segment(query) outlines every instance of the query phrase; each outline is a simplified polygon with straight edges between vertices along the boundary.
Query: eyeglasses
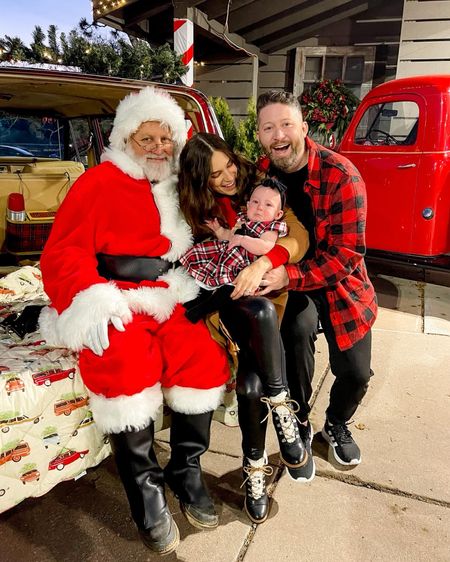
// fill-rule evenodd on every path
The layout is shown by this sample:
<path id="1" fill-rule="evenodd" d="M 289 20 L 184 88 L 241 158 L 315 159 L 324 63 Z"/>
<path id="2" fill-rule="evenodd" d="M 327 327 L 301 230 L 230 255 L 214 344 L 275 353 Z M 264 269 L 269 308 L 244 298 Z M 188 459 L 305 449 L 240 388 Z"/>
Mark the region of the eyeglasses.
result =
<path id="1" fill-rule="evenodd" d="M 141 149 L 148 151 L 152 151 L 161 146 L 161 147 L 166 148 L 173 145 L 174 141 L 168 138 L 162 138 L 159 143 L 155 142 L 152 138 L 145 138 L 138 142 L 132 135 L 131 138 Z"/>

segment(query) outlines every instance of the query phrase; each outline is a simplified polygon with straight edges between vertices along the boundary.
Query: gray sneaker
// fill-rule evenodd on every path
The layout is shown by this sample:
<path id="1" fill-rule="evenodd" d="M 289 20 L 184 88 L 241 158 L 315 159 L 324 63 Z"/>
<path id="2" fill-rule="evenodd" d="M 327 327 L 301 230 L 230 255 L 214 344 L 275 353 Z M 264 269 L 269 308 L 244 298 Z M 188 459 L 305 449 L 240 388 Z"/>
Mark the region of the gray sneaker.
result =
<path id="1" fill-rule="evenodd" d="M 287 467 L 287 471 L 290 477 L 297 482 L 304 483 L 312 481 L 315 475 L 315 464 L 312 452 L 313 428 L 309 420 L 306 426 L 299 422 L 298 425 L 300 436 L 305 446 L 308 456 L 307 462 L 302 467 L 294 468 Z"/>
<path id="2" fill-rule="evenodd" d="M 327 420 L 322 430 L 322 435 L 329 444 L 332 450 L 335 460 L 340 464 L 347 466 L 352 466 L 360 464 L 361 460 L 361 453 L 358 446 L 354 440 L 351 433 L 346 424 L 336 424 L 332 425 Z"/>

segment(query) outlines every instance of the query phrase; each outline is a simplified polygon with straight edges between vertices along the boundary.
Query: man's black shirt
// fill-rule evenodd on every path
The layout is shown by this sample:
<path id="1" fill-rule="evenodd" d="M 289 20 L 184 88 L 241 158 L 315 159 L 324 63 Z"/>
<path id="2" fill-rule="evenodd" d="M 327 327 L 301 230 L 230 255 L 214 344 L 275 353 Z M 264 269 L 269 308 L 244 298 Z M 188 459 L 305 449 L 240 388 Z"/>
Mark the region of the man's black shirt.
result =
<path id="1" fill-rule="evenodd" d="M 304 258 L 311 258 L 314 254 L 316 246 L 315 231 L 315 219 L 310 196 L 304 190 L 304 184 L 308 177 L 308 170 L 306 165 L 298 171 L 291 173 L 286 173 L 272 166 L 269 171 L 269 175 L 275 175 L 287 188 L 287 194 L 286 201 L 288 205 L 293 211 L 296 216 L 308 231 L 310 246 Z"/>

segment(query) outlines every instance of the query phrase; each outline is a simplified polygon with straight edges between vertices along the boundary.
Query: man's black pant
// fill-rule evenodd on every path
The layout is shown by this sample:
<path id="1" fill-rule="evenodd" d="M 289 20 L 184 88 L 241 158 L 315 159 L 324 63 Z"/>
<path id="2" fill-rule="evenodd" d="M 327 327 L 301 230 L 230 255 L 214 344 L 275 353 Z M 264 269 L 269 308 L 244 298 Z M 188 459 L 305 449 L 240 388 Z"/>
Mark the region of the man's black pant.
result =
<path id="1" fill-rule="evenodd" d="M 328 345 L 331 370 L 336 378 L 331 388 L 329 406 L 326 413 L 328 420 L 333 424 L 345 423 L 351 419 L 367 390 L 370 377 L 372 373 L 370 368 L 371 354 L 371 330 L 349 350 L 341 351 L 338 347 L 331 322 L 328 302 L 326 298 L 325 290 L 307 292 L 290 291 L 287 305 L 281 328 L 281 332 L 286 354 L 287 378 L 291 396 L 300 404 L 299 420 L 306 420 L 310 411 L 309 400 L 311 396 L 315 362 L 314 357 L 319 321 L 323 329 Z"/>

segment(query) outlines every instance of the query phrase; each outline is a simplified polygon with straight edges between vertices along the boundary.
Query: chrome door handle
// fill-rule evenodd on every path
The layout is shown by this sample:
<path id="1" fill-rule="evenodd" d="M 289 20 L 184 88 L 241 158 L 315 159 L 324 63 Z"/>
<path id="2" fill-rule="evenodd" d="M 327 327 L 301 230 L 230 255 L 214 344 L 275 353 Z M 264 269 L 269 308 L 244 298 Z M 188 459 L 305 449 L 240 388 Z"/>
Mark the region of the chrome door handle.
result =
<path id="1" fill-rule="evenodd" d="M 411 164 L 398 165 L 397 168 L 400 169 L 415 168 L 416 166 L 416 164 L 414 163 L 409 163 Z"/>

